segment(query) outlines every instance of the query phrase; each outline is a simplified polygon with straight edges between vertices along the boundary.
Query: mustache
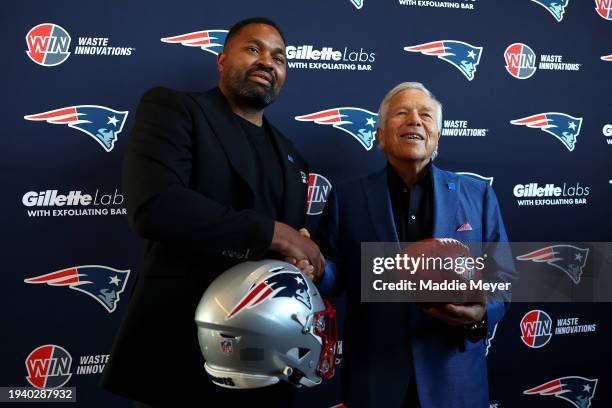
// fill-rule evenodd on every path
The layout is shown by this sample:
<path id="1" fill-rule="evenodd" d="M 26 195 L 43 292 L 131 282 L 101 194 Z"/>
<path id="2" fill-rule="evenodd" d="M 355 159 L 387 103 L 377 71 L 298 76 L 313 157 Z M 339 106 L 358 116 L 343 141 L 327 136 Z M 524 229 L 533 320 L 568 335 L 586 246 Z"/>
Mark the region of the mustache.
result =
<path id="1" fill-rule="evenodd" d="M 248 71 L 246 75 L 247 77 L 254 73 L 258 73 L 263 74 L 270 82 L 273 87 L 276 83 L 276 74 L 272 68 L 270 68 L 260 65 L 259 65 L 252 68 Z"/>

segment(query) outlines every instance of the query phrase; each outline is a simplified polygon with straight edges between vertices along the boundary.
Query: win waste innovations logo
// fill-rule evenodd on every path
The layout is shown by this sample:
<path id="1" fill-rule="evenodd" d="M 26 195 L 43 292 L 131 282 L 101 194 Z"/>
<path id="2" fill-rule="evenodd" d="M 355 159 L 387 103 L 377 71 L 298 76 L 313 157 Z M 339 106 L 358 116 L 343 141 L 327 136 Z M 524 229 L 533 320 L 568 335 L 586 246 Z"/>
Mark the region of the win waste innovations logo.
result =
<path id="1" fill-rule="evenodd" d="M 131 56 L 135 50 L 135 47 L 117 46 L 111 46 L 109 37 L 89 36 L 79 36 L 77 42 L 77 46 L 73 48 L 71 53 L 70 49 L 72 38 L 66 29 L 54 23 L 42 23 L 31 28 L 26 35 L 25 39 L 28 48 L 26 54 L 31 61 L 41 66 L 48 67 L 53 67 L 61 64 L 66 61 L 71 54 L 76 55 L 109 56 L 113 57 L 120 56 Z"/>

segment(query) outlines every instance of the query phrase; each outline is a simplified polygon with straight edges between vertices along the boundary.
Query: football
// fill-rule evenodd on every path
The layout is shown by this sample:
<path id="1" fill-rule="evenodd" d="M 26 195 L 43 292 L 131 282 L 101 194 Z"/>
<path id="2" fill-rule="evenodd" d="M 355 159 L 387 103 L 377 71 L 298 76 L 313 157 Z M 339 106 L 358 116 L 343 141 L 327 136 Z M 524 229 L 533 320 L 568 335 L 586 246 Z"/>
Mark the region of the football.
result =
<path id="1" fill-rule="evenodd" d="M 415 282 L 416 292 L 415 301 L 422 302 L 447 303 L 460 303 L 483 302 L 485 297 L 484 291 L 478 287 L 477 283 L 482 279 L 482 271 L 484 267 L 482 260 L 474 256 L 467 245 L 458 240 L 451 238 L 432 238 L 408 244 L 401 252 L 401 257 L 408 260 L 409 269 L 401 271 L 401 278 Z"/>

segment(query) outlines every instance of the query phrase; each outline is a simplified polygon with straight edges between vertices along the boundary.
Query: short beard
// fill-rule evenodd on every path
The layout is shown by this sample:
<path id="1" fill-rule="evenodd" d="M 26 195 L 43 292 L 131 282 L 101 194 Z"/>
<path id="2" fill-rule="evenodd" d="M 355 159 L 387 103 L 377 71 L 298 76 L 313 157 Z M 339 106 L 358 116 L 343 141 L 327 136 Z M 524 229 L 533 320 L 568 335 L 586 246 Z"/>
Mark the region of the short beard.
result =
<path id="1" fill-rule="evenodd" d="M 243 104 L 256 109 L 263 109 L 272 103 L 278 95 L 274 87 L 275 82 L 269 87 L 253 82 L 248 79 L 249 72 L 244 77 L 240 77 L 237 75 L 230 75 L 226 82 L 226 86 L 233 93 L 235 98 Z"/>

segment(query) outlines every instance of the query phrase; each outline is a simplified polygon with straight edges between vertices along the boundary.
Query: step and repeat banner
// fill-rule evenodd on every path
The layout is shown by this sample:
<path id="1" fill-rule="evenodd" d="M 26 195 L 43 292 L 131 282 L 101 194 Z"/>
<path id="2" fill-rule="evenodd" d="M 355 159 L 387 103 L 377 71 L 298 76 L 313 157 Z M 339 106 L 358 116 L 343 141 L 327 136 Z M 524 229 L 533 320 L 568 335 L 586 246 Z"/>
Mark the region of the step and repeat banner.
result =
<path id="1" fill-rule="evenodd" d="M 278 22 L 287 40 L 288 79 L 278 100 L 266 111 L 268 118 L 289 137 L 310 162 L 309 227 L 315 229 L 330 189 L 340 181 L 373 172 L 386 164 L 375 138 L 378 106 L 385 93 L 400 81 L 422 81 L 445 106 L 437 166 L 488 181 L 496 191 L 512 242 L 612 242 L 612 9 L 611 0 L 345 0 L 297 2 L 244 0 L 83 2 L 67 1 L 7 2 L 1 6 L 3 48 L 2 169 L 2 346 L 0 350 L 0 386 L 48 388 L 75 387 L 78 407 L 131 406 L 129 401 L 103 391 L 97 386 L 136 278 L 143 242 L 128 229 L 124 196 L 120 184 L 122 155 L 132 127 L 138 99 L 149 88 L 160 85 L 182 90 L 207 90 L 217 83 L 216 59 L 231 24 L 245 17 L 266 16 Z M 515 303 L 487 343 L 492 407 L 608 407 L 612 402 L 610 305 L 605 303 Z M 337 380 L 298 395 L 297 405 L 329 407 L 340 402 Z M 563 266 L 550 261 L 548 273 L 573 278 Z M 543 262 L 542 258 L 526 258 L 520 262 Z"/>

